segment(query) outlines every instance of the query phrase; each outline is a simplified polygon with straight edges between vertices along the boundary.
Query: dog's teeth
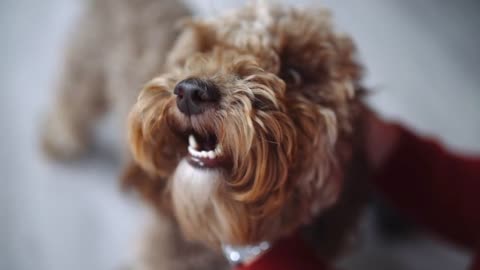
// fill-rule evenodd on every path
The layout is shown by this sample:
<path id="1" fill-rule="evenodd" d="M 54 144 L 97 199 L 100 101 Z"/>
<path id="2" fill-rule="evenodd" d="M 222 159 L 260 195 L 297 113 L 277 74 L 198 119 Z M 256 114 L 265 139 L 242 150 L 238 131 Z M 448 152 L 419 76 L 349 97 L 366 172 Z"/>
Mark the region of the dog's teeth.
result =
<path id="1" fill-rule="evenodd" d="M 193 148 L 194 149 L 198 149 L 198 143 L 196 141 L 195 137 L 193 135 L 189 135 L 188 142 L 189 140 L 189 146 Z"/>
<path id="2" fill-rule="evenodd" d="M 217 155 L 216 154 L 214 151 L 209 151 L 208 154 L 208 158 L 211 159 L 215 159 Z"/>
<path id="3" fill-rule="evenodd" d="M 200 158 L 203 157 L 203 152 L 204 151 L 200 152 L 196 150 L 191 147 L 188 147 L 188 151 L 192 156 Z"/>
<path id="4" fill-rule="evenodd" d="M 200 148 L 194 136 L 193 135 L 189 135 L 188 140 L 189 144 L 188 149 L 189 154 L 194 157 L 198 158 L 202 158 L 215 159 L 222 154 L 222 150 L 221 145 L 217 144 L 214 150 L 207 151 L 198 149 Z"/>
<path id="5" fill-rule="evenodd" d="M 215 151 L 216 155 L 221 155 L 222 153 L 222 148 L 220 144 L 217 144 L 217 145 L 214 151 Z"/>
<path id="6" fill-rule="evenodd" d="M 199 157 L 199 154 L 201 154 L 190 146 L 188 148 L 189 153 L 193 156 L 195 157 Z"/>

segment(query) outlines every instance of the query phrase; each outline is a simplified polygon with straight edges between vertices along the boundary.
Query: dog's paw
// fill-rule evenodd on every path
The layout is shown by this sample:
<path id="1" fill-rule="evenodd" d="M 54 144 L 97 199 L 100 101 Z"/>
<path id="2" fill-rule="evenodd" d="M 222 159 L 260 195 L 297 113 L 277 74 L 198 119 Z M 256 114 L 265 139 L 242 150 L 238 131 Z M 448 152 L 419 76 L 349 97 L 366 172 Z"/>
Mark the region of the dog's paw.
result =
<path id="1" fill-rule="evenodd" d="M 81 134 L 73 125 L 72 123 L 65 119 L 65 116 L 60 114 L 50 114 L 46 120 L 42 128 L 41 143 L 43 150 L 49 158 L 60 160 L 71 160 L 81 156 L 87 151 L 87 142 L 85 136 Z"/>

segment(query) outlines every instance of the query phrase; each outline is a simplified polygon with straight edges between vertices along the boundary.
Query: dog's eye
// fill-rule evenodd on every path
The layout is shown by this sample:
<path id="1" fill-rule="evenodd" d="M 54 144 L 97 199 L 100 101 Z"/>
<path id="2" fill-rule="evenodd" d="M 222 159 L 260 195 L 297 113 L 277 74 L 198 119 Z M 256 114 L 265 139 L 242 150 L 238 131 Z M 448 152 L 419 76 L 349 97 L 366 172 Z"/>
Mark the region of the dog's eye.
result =
<path id="1" fill-rule="evenodd" d="M 293 84 L 298 85 L 300 85 L 302 83 L 302 79 L 300 74 L 297 70 L 293 68 L 289 68 L 287 71 L 287 73 L 289 77 Z"/>

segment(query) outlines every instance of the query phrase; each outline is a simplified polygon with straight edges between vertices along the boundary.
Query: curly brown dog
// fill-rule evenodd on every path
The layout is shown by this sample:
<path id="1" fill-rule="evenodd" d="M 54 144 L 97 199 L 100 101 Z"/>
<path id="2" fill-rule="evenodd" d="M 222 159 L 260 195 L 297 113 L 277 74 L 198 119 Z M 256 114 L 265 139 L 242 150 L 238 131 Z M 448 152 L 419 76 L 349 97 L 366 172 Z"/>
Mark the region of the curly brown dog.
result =
<path id="1" fill-rule="evenodd" d="M 360 180 L 364 174 L 360 160 L 361 152 L 360 120 L 362 88 L 360 84 L 362 70 L 356 59 L 354 44 L 348 36 L 334 32 L 328 11 L 322 9 L 304 10 L 258 3 L 209 19 L 185 19 L 182 24 L 183 30 L 177 37 L 175 22 L 190 12 L 177 1 L 136 0 L 101 0 L 92 4 L 76 35 L 69 53 L 57 106 L 50 117 L 44 142 L 47 150 L 55 156 L 70 157 L 85 149 L 91 124 L 106 107 L 116 110 L 120 117 L 126 117 L 128 110 L 128 139 L 133 159 L 125 175 L 125 185 L 138 190 L 158 212 L 157 222 L 147 235 L 142 255 L 136 267 L 140 269 L 221 269 L 229 266 L 219 251 L 226 245 L 241 246 L 269 242 L 299 231 L 325 255 L 335 256 L 344 244 L 361 207 L 366 189 Z"/>

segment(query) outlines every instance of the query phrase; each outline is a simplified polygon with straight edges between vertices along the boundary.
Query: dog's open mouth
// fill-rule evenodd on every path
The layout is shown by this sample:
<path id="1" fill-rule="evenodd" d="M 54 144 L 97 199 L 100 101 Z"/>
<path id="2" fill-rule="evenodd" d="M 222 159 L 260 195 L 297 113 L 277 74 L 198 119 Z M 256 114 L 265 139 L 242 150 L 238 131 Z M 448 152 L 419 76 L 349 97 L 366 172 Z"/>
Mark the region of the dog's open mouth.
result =
<path id="1" fill-rule="evenodd" d="M 189 152 L 188 161 L 196 167 L 207 168 L 214 168 L 219 166 L 223 164 L 224 159 L 222 147 L 218 142 L 216 135 L 211 135 L 207 137 L 202 137 L 198 135 L 194 134 L 190 134 L 188 138 L 188 154 Z"/>

